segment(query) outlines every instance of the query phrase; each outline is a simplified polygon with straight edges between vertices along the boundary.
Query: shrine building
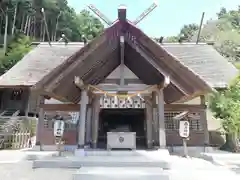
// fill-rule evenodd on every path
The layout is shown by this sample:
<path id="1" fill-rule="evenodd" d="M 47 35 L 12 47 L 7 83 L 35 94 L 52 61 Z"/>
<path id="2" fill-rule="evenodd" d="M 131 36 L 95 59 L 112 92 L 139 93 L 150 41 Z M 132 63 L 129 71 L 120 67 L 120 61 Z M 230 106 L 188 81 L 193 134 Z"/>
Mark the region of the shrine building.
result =
<path id="1" fill-rule="evenodd" d="M 136 147 L 150 149 L 154 147 L 165 148 L 169 146 L 182 146 L 182 141 L 178 131 L 179 121 L 173 119 L 173 117 L 185 111 L 190 112 L 190 137 L 188 141 L 188 146 L 209 146 L 209 136 L 207 119 L 205 95 L 219 89 L 227 88 L 230 81 L 236 77 L 238 70 L 215 50 L 213 46 L 206 43 L 158 43 L 148 36 L 140 29 L 131 22 L 126 19 L 126 9 L 119 9 L 119 18 L 98 37 L 87 43 L 70 42 L 67 44 L 59 42 L 51 42 L 51 46 L 45 42 L 40 43 L 27 54 L 13 67 L 0 77 L 1 107 L 1 116 L 28 116 L 33 115 L 38 117 L 37 134 L 37 143 L 46 147 L 54 145 L 53 124 L 52 118 L 57 114 L 61 114 L 66 120 L 64 137 L 65 145 L 83 147 L 88 144 L 92 148 L 107 148 L 107 132 L 120 127 L 129 127 L 128 131 L 136 133 Z"/>

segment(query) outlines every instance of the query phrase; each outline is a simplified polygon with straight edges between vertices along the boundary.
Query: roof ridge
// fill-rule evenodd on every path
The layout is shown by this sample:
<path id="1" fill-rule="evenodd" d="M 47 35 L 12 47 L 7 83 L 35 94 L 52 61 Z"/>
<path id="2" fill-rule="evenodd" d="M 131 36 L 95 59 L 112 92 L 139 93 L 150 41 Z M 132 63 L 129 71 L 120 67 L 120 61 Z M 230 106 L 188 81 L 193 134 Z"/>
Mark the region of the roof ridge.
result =
<path id="1" fill-rule="evenodd" d="M 195 46 L 200 45 L 198 46 L 203 45 L 214 45 L 214 42 L 202 42 L 198 43 L 194 42 L 186 42 L 182 43 L 172 42 L 168 42 L 158 43 L 157 41 L 157 44 L 162 45 L 184 45 L 182 46 L 187 45 L 197 45 Z"/>
<path id="2" fill-rule="evenodd" d="M 65 42 L 61 42 L 53 41 L 55 42 L 50 42 L 52 44 L 50 45 L 57 46 L 57 45 L 61 46 L 76 45 L 84 45 L 84 42 L 69 42 L 66 44 Z M 44 46 L 50 46 L 49 43 L 49 42 L 32 42 L 31 45 Z"/>

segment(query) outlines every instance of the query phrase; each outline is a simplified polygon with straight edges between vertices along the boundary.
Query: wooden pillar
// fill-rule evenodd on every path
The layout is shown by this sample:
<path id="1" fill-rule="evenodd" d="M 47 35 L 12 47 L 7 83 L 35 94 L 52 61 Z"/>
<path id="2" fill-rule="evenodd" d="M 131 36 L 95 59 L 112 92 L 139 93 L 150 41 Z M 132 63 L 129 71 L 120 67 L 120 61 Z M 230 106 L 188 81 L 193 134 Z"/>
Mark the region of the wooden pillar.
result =
<path id="1" fill-rule="evenodd" d="M 38 107 L 36 109 L 38 113 L 38 120 L 36 124 L 36 145 L 41 145 L 42 138 L 41 138 L 44 126 L 44 109 L 39 107 L 43 105 L 45 100 L 44 96 L 39 96 L 37 105 Z"/>
<path id="2" fill-rule="evenodd" d="M 100 98 L 99 96 L 95 96 L 93 102 L 93 107 L 92 114 L 93 112 L 92 119 L 92 142 L 93 148 L 95 148 L 96 150 L 97 146 L 98 134 L 99 124 L 99 120 L 100 104 Z"/>
<path id="3" fill-rule="evenodd" d="M 160 148 L 166 148 L 166 141 L 165 124 L 164 107 L 164 98 L 163 89 L 159 89 L 158 92 L 158 114 L 159 130 L 159 144 Z"/>
<path id="4" fill-rule="evenodd" d="M 88 145 L 91 141 L 91 135 L 92 127 L 91 129 L 92 123 L 92 106 L 89 104 L 87 108 L 87 114 L 86 129 L 86 142 Z"/>
<path id="5" fill-rule="evenodd" d="M 158 117 L 157 102 L 157 95 L 156 91 L 153 91 L 152 94 L 152 111 L 153 119 L 152 124 L 153 130 L 152 128 L 153 136 L 152 134 L 153 138 L 153 142 L 154 146 L 159 146 L 159 136 L 158 121 Z"/>
<path id="6" fill-rule="evenodd" d="M 205 145 L 209 145 L 209 134 L 208 129 L 207 114 L 207 108 L 206 108 L 202 110 L 201 109 L 200 115 L 200 119 L 201 123 L 204 133 L 204 143 Z M 203 95 L 200 96 L 200 101 L 201 105 L 206 105 L 206 103 L 205 96 Z"/>
<path id="7" fill-rule="evenodd" d="M 78 147 L 79 149 L 84 148 L 85 142 L 85 129 L 87 108 L 88 100 L 87 90 L 86 89 L 82 89 L 81 93 L 80 110 L 80 116 L 79 121 L 80 119 L 78 130 L 79 128 L 78 135 Z"/>
<path id="8" fill-rule="evenodd" d="M 25 116 L 29 116 L 28 115 L 30 108 L 31 95 L 32 93 L 30 89 L 25 90 L 27 91 L 27 95 L 25 103 L 26 103 L 25 106 L 25 113 L 24 111 Z"/>
<path id="9" fill-rule="evenodd" d="M 152 143 L 153 141 L 152 136 L 153 132 L 152 134 L 152 128 L 153 114 L 151 101 L 145 101 L 146 103 L 146 125 L 147 129 L 146 127 L 147 131 L 147 146 L 149 149 L 152 148 L 153 143 Z"/>

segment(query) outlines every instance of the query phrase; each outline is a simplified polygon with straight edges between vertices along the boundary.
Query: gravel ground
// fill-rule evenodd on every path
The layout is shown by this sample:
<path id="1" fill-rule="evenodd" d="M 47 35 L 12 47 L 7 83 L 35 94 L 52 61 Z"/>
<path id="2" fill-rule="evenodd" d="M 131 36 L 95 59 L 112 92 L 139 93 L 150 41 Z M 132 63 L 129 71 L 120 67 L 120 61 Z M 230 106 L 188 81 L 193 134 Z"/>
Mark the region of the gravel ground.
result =
<path id="1" fill-rule="evenodd" d="M 75 169 L 32 169 L 32 162 L 26 161 L 22 162 L 16 163 L 1 163 L 0 166 L 0 180 L 49 180 L 72 180 L 72 174 L 77 170 Z"/>

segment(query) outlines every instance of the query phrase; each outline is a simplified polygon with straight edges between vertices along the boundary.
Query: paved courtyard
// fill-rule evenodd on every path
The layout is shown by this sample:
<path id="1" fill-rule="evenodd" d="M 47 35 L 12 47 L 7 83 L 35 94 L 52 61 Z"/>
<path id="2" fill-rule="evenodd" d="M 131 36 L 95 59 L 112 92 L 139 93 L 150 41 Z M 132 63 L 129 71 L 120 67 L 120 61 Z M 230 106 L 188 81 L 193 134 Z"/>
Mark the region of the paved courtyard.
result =
<path id="1" fill-rule="evenodd" d="M 163 169 L 155 167 L 153 168 L 134 168 L 94 167 L 88 168 L 84 167 L 83 170 L 89 174 L 93 173 L 94 177 L 98 176 L 97 180 L 120 179 L 126 179 L 132 180 L 137 179 L 146 180 L 150 178 L 144 175 L 151 173 L 152 174 L 156 173 L 160 174 L 162 173 L 168 175 L 168 179 L 175 180 L 191 180 L 195 179 L 200 180 L 204 179 L 205 180 L 216 179 L 220 180 L 227 179 L 236 180 L 240 178 L 240 164 L 220 166 L 215 165 L 208 161 L 202 159 L 194 158 L 185 159 L 178 156 L 171 156 L 168 160 L 171 165 L 171 169 Z M 81 171 L 77 169 L 69 169 L 47 168 L 32 169 L 32 161 L 23 160 L 24 153 L 19 151 L 0 151 L 0 169 L 1 175 L 0 180 L 40 180 L 44 179 L 63 180 L 73 180 L 73 175 Z M 146 157 L 150 159 L 160 159 L 164 157 L 159 157 L 157 153 L 142 153 L 142 156 Z M 90 178 L 88 180 L 94 180 L 97 178 Z"/>

